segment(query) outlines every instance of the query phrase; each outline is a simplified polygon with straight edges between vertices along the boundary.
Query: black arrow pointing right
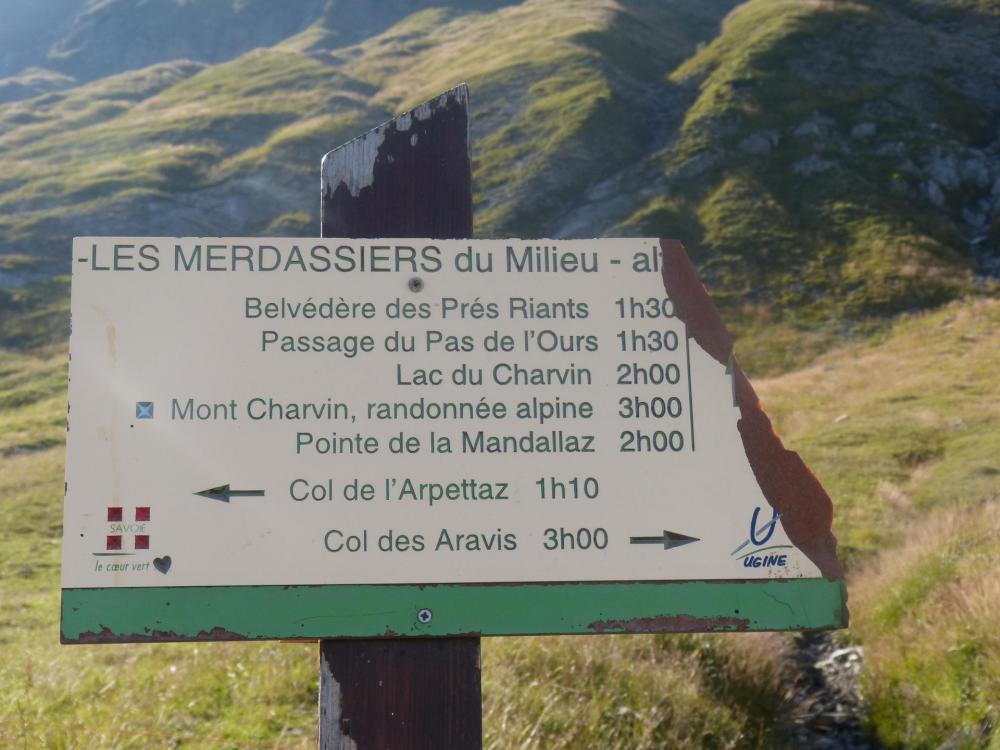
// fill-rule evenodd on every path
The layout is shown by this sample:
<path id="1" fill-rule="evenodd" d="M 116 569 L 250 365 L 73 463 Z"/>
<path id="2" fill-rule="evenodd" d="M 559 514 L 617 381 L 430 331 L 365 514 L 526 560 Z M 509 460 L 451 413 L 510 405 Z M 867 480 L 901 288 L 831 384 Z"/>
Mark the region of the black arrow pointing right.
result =
<path id="1" fill-rule="evenodd" d="M 667 550 L 695 542 L 700 541 L 700 539 L 675 532 L 664 530 L 661 536 L 636 536 L 630 537 L 630 544 L 662 544 L 664 550 Z"/>

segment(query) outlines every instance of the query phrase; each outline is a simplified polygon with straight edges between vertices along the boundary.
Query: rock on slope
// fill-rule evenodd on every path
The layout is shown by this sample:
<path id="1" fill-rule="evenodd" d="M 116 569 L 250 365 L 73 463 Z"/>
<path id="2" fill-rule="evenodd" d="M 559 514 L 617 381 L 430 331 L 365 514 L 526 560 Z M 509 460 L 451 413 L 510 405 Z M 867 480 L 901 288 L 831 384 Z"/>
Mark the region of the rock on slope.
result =
<path id="1" fill-rule="evenodd" d="M 767 306 L 777 301 L 800 311 L 800 318 L 879 316 L 937 303 L 969 291 L 976 274 L 996 273 L 1000 244 L 1000 32 L 1000 3 L 981 3 L 981 10 L 942 1 L 812 2 L 752 0 L 733 11 L 712 43 L 671 73 L 670 80 L 697 93 L 675 138 L 661 154 L 663 169 L 657 181 L 645 188 L 645 204 L 623 222 L 647 232 L 695 234 L 704 271 L 713 285 L 733 293 L 740 302 Z"/>

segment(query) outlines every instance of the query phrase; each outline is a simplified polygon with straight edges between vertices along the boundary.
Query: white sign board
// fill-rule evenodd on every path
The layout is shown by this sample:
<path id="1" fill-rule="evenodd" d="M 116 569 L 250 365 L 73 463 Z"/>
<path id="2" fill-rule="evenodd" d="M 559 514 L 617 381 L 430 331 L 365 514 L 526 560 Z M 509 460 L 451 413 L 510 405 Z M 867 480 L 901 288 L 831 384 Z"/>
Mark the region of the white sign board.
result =
<path id="1" fill-rule="evenodd" d="M 763 498 L 738 432 L 732 373 L 690 337 L 664 293 L 658 241 L 645 239 L 436 241 L 243 238 L 77 238 L 73 249 L 72 322 L 63 588 L 251 585 L 694 580 L 821 576 L 817 568 L 786 536 L 779 517 Z"/>

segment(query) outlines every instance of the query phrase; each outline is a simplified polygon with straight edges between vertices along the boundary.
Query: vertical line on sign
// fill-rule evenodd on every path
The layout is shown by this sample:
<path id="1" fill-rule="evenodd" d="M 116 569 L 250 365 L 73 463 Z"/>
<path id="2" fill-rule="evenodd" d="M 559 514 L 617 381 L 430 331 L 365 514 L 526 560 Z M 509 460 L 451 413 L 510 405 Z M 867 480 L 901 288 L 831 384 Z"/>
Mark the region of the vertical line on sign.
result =
<path id="1" fill-rule="evenodd" d="M 695 432 L 693 406 L 693 390 L 691 374 L 690 345 L 690 336 L 689 336 L 686 323 L 684 323 L 686 364 L 687 364 L 687 380 L 688 388 L 689 408 L 691 447 L 693 453 L 695 450 Z"/>

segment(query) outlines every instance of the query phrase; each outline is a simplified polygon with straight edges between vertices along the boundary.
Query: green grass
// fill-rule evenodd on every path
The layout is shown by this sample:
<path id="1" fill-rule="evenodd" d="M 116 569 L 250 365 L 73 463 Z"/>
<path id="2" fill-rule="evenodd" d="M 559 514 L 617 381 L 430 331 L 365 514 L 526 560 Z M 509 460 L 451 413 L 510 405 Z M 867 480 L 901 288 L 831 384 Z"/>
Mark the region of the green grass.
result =
<path id="1" fill-rule="evenodd" d="M 843 330 L 903 312 L 933 307 L 970 293 L 974 286 L 968 254 L 961 232 L 961 208 L 978 199 L 983 189 L 966 185 L 949 193 L 944 207 L 934 208 L 921 194 L 921 178 L 914 166 L 935 150 L 981 145 L 996 136 L 984 130 L 992 105 L 988 97 L 975 98 L 953 75 L 960 69 L 997 69 L 997 55 L 980 57 L 965 35 L 987 33 L 983 17 L 964 16 L 968 26 L 957 26 L 958 11 L 949 26 L 915 8 L 916 3 L 802 3 L 789 0 L 751 0 L 729 14 L 718 36 L 670 73 L 670 81 L 694 93 L 676 137 L 661 156 L 671 207 L 663 211 L 661 195 L 646 199 L 625 223 L 647 233 L 679 235 L 694 247 L 704 278 L 741 334 L 750 328 L 737 323 L 750 305 L 756 319 L 769 318 L 781 327 L 780 338 L 798 330 L 804 342 L 835 341 Z M 744 144 L 751 135 L 772 140 L 766 153 L 748 153 Z M 861 121 L 873 124 L 877 133 L 867 140 L 853 137 L 850 130 Z M 815 118 L 824 118 L 821 135 L 796 135 L 797 129 Z M 916 49 L 939 48 L 941 60 L 922 59 Z M 801 172 L 803 163 L 826 163 L 824 172 Z M 879 151 L 896 143 L 903 153 Z M 957 10 L 957 4 L 922 3 Z"/>
<path id="2" fill-rule="evenodd" d="M 4 747 L 89 748 L 306 748 L 315 746 L 317 671 L 315 644 L 189 644 L 59 647 L 58 642 L 58 568 L 63 451 L 59 447 L 13 456 L 0 465 L 0 653 L 0 742 Z M 761 659 L 735 638 L 679 636 L 669 637 L 492 638 L 484 643 L 485 746 L 499 748 L 655 748 L 666 747 L 771 748 L 782 746 L 777 720 L 776 663 L 772 654 Z"/>
<path id="3" fill-rule="evenodd" d="M 21 349 L 30 349 L 67 341 L 69 330 L 69 320 L 68 277 L 55 277 L 46 281 L 36 282 L 20 288 L 0 288 L 0 347 L 9 347 Z M 24 266 L 30 270 L 31 266 Z"/>
<path id="4" fill-rule="evenodd" d="M 852 623 L 848 638 L 865 646 L 864 694 L 870 706 L 869 728 L 889 748 L 995 748 L 999 737 L 991 728 L 1000 721 L 1000 638 L 995 615 L 1000 589 L 1000 379 L 1000 300 L 953 304 L 935 313 L 903 318 L 877 340 L 825 355 L 808 368 L 760 382 L 758 389 L 786 444 L 798 450 L 830 492 L 836 508 L 835 526 L 841 558 L 847 562 Z"/>
<path id="5" fill-rule="evenodd" d="M 1000 303 L 983 301 L 948 307 L 931 315 L 903 318 L 879 341 L 822 357 L 807 369 L 760 383 L 758 390 L 780 433 L 795 445 L 835 498 L 841 555 L 854 563 L 868 559 L 882 547 L 902 541 L 907 525 L 933 508 L 975 505 L 998 491 L 1000 481 L 993 473 L 1000 455 L 1000 381 L 994 376 L 1000 366 Z M 794 400 L 782 395 L 794 387 Z"/>
<path id="6" fill-rule="evenodd" d="M 661 234 L 684 239 L 738 339 L 740 361 L 762 379 L 758 389 L 788 446 L 800 452 L 835 498 L 840 549 L 850 572 L 852 639 L 865 646 L 870 728 L 888 747 L 999 747 L 1000 655 L 996 624 L 1000 474 L 1000 307 L 994 286 L 975 281 L 959 218 L 962 206 L 980 195 L 967 184 L 934 208 L 920 194 L 921 177 L 904 166 L 938 149 L 983 145 L 995 118 L 962 73 L 997 70 L 995 0 L 898 0 L 825 3 L 755 0 L 740 5 L 719 31 L 715 24 L 736 3 L 719 0 L 684 6 L 636 0 L 590 4 L 550 0 L 500 8 L 481 3 L 421 11 L 350 47 L 331 16 L 279 44 L 213 66 L 173 61 L 0 106 L 0 266 L 5 271 L 31 270 L 31 257 L 66 262 L 71 234 L 135 231 L 137 226 L 210 227 L 223 234 L 308 234 L 316 228 L 315 178 L 321 153 L 384 119 L 464 80 L 472 89 L 472 145 L 478 235 L 546 235 L 585 200 L 593 200 L 595 233 Z M 315 745 L 316 647 L 278 644 L 61 647 L 57 645 L 59 546 L 65 425 L 67 280 L 0 290 L 0 747 L 311 747 Z M 493 639 L 484 644 L 486 744 L 490 747 L 781 747 L 782 704 L 776 674 L 786 638 L 735 636 Z M 769 153 L 747 154 L 740 145 L 752 132 L 776 136 Z M 817 113 L 828 119 L 822 137 L 795 137 L 792 131 Z M 814 156 L 834 165 L 822 173 L 798 175 L 795 165 Z M 862 120 L 878 126 L 873 139 L 855 140 L 849 130 Z M 616 213 L 589 195 L 596 186 L 622 202 Z M 880 146 L 899 142 L 899 158 L 876 153 Z M 989 243 L 1000 244 L 1000 220 L 993 220 Z"/>
<path id="7" fill-rule="evenodd" d="M 998 717 L 1000 648 L 993 619 L 1000 568 L 1000 464 L 997 367 L 1000 363 L 1000 301 L 972 301 L 900 320 L 879 336 L 824 355 L 812 366 L 758 382 L 758 389 L 788 447 L 798 450 L 827 486 L 836 502 L 835 528 L 849 571 L 853 625 L 847 637 L 866 647 L 865 694 L 871 706 L 870 726 L 888 746 L 936 748 L 949 739 L 961 747 L 984 747 L 984 726 Z M 58 646 L 58 578 L 65 402 L 65 351 L 59 344 L 32 351 L 5 351 L 0 359 L 0 743 L 10 747 L 254 747 L 305 748 L 315 744 L 316 646 L 283 644 L 223 644 L 72 647 Z M 783 747 L 783 701 L 778 674 L 787 636 L 767 635 L 565 637 L 488 639 L 484 643 L 485 746 L 535 748 Z"/>
<path id="8" fill-rule="evenodd" d="M 6 351 L 0 360 L 0 519 L 0 746 L 44 748 L 314 748 L 318 675 L 315 644 L 186 644 L 63 647 L 58 644 L 58 582 L 64 454 L 65 350 L 18 354 Z M 777 664 L 773 644 L 760 659 L 745 640 L 721 637 L 614 637 L 491 639 L 484 643 L 485 746 L 490 747 L 564 747 L 649 748 L 670 747 L 769 748 L 783 746 L 778 721 Z"/>
<path id="9" fill-rule="evenodd" d="M 45 357 L 25 357 L 0 350 L 0 456 L 35 450 L 61 444 L 65 434 L 65 403 L 67 382 L 64 349 L 60 348 L 53 355 Z"/>
<path id="10" fill-rule="evenodd" d="M 484 649 L 484 717 L 487 748 L 547 748 L 567 750 L 584 747 L 617 748 L 780 748 L 786 746 L 779 724 L 781 698 L 777 686 L 777 660 L 765 652 L 775 644 L 766 636 L 752 640 L 763 654 L 731 637 L 671 636 L 556 637 L 490 639 Z"/>
<path id="11" fill-rule="evenodd" d="M 944 743 L 957 748 L 996 748 L 998 738 L 993 730 L 1000 715 L 1000 643 L 995 620 L 1000 558 L 1000 500 L 995 492 L 994 499 L 976 507 L 932 513 L 913 526 L 905 546 L 860 572 L 855 588 L 856 611 L 853 635 L 865 644 L 868 666 L 863 685 L 871 707 L 869 723 L 874 733 L 889 747 L 938 748 Z"/>

